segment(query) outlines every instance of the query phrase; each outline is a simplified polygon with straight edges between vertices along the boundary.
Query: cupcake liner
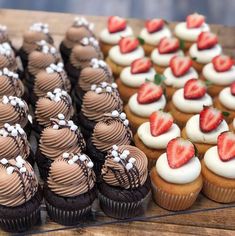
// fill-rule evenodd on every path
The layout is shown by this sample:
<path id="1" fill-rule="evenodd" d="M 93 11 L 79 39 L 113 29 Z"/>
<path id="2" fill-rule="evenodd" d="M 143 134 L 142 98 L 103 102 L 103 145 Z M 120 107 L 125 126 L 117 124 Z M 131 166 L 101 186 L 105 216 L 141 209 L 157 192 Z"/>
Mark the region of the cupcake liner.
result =
<path id="1" fill-rule="evenodd" d="M 99 192 L 98 194 L 100 205 L 105 214 L 111 217 L 119 219 L 124 219 L 131 218 L 136 216 L 141 215 L 147 210 L 148 204 L 151 198 L 151 191 L 149 191 L 147 195 L 142 199 L 140 201 L 134 202 L 121 202 L 115 201 L 109 198 L 108 198 Z"/>
<path id="2" fill-rule="evenodd" d="M 148 170 L 150 170 L 156 165 L 157 157 L 156 159 L 152 159 L 148 158 Z"/>

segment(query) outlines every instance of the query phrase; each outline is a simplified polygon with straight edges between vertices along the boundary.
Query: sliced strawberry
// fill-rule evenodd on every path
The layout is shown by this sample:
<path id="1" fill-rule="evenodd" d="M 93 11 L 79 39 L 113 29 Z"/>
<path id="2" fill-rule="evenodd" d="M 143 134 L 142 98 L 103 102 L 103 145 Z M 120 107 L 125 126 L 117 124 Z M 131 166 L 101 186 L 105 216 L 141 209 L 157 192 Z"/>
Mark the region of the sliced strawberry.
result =
<path id="1" fill-rule="evenodd" d="M 187 28 L 199 28 L 205 21 L 205 17 L 202 15 L 195 13 L 194 14 L 188 15 L 186 19 Z"/>
<path id="2" fill-rule="evenodd" d="M 135 50 L 139 45 L 139 43 L 138 39 L 129 37 L 124 37 L 120 39 L 118 45 L 119 43 L 120 51 L 123 53 L 128 53 Z"/>
<path id="3" fill-rule="evenodd" d="M 153 33 L 158 31 L 162 29 L 164 25 L 164 23 L 163 19 L 159 19 L 155 18 L 156 19 L 148 20 L 146 21 L 145 26 L 147 30 L 149 33 Z"/>
<path id="4" fill-rule="evenodd" d="M 173 118 L 170 113 L 166 113 L 161 111 L 157 111 L 152 113 L 149 119 L 150 121 L 150 128 L 152 136 L 157 136 L 166 132 L 170 129 L 173 123 Z"/>
<path id="5" fill-rule="evenodd" d="M 215 57 L 214 57 L 212 61 L 214 67 L 216 71 L 220 72 L 224 72 L 230 70 L 234 63 L 233 59 L 231 57 L 224 55 L 219 55 Z"/>
<path id="6" fill-rule="evenodd" d="M 108 30 L 110 33 L 114 33 L 119 32 L 125 30 L 126 26 L 126 21 L 125 19 L 118 16 L 111 16 L 110 18 L 109 16 L 108 23 Z"/>
<path id="7" fill-rule="evenodd" d="M 215 129 L 219 126 L 223 119 L 223 116 L 221 111 L 215 108 L 211 107 L 204 106 L 204 108 L 200 113 L 200 129 L 204 132 L 209 132 Z"/>
<path id="8" fill-rule="evenodd" d="M 201 32 L 197 39 L 197 46 L 199 50 L 208 49 L 212 48 L 213 47 L 218 43 L 218 39 L 216 35 L 210 32 Z"/>
<path id="9" fill-rule="evenodd" d="M 188 57 L 177 56 L 173 57 L 170 61 L 170 66 L 174 75 L 177 77 L 179 77 L 187 73 L 191 66 L 192 66 L 192 62 L 190 58 Z"/>
<path id="10" fill-rule="evenodd" d="M 235 81 L 231 84 L 230 89 L 231 89 L 231 93 L 234 97 L 235 95 Z"/>
<path id="11" fill-rule="evenodd" d="M 144 73 L 149 71 L 152 65 L 151 60 L 148 58 L 139 58 L 141 59 L 137 59 L 132 62 L 131 67 L 131 73 L 134 74 Z"/>
<path id="12" fill-rule="evenodd" d="M 219 156 L 222 161 L 228 161 L 235 158 L 235 134 L 231 132 L 227 131 L 228 132 L 224 132 L 219 135 L 217 141 L 218 148 L 218 152 Z"/>
<path id="13" fill-rule="evenodd" d="M 163 91 L 162 87 L 151 82 L 145 82 L 145 83 L 141 85 L 138 91 L 137 97 L 137 101 L 141 104 L 146 104 L 151 103 L 156 101 L 162 96 L 163 92 Z"/>
<path id="14" fill-rule="evenodd" d="M 195 156 L 195 149 L 193 144 L 188 140 L 178 137 L 173 139 L 168 143 L 166 153 L 167 151 L 167 157 L 168 163 L 171 168 L 178 168 L 184 165 L 185 164 Z"/>
<path id="15" fill-rule="evenodd" d="M 184 86 L 184 98 L 187 99 L 197 99 L 201 98 L 205 95 L 206 91 L 206 87 L 204 83 L 201 81 L 197 79 L 189 79 Z"/>
<path id="16" fill-rule="evenodd" d="M 160 42 L 158 46 L 158 50 L 160 54 L 164 54 L 176 52 L 180 47 L 180 44 L 178 39 L 174 38 L 169 38 L 165 37 L 161 39 Z"/>

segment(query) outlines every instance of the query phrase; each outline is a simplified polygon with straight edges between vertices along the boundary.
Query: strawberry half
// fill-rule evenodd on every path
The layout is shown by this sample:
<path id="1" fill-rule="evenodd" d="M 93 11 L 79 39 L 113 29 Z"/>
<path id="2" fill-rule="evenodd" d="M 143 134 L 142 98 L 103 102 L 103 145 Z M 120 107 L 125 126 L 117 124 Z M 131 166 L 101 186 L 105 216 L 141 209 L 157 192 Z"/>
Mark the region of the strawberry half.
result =
<path id="1" fill-rule="evenodd" d="M 155 18 L 156 19 L 148 20 L 146 21 L 145 26 L 147 30 L 149 33 L 153 33 L 158 31 L 162 29 L 164 25 L 164 23 L 163 19 L 159 19 Z"/>
<path id="2" fill-rule="evenodd" d="M 134 60 L 131 64 L 131 73 L 133 74 L 144 73 L 149 71 L 152 65 L 151 60 L 148 58 L 142 58 Z"/>
<path id="3" fill-rule="evenodd" d="M 204 96 L 206 92 L 206 88 L 205 84 L 201 81 L 197 79 L 191 79 L 187 81 L 184 86 L 184 98 L 187 99 L 198 99 Z"/>
<path id="4" fill-rule="evenodd" d="M 219 135 L 217 141 L 218 148 L 218 152 L 219 156 L 222 161 L 228 161 L 235 158 L 235 134 L 231 132 L 227 131 L 228 132 L 224 132 Z"/>
<path id="5" fill-rule="evenodd" d="M 158 50 L 160 54 L 165 54 L 175 52 L 180 48 L 180 44 L 178 39 L 174 38 L 169 38 L 165 37 L 161 39 L 158 46 Z"/>
<path id="6" fill-rule="evenodd" d="M 156 101 L 162 96 L 163 92 L 163 91 L 162 87 L 155 84 L 151 82 L 144 82 L 140 87 L 137 94 L 137 99 L 138 103 L 143 104 L 148 104 Z"/>
<path id="7" fill-rule="evenodd" d="M 230 89 L 231 89 L 231 93 L 234 97 L 235 95 L 235 81 L 231 84 Z"/>
<path id="8" fill-rule="evenodd" d="M 192 159 L 195 155 L 195 149 L 193 144 L 188 140 L 178 137 L 179 138 L 175 138 L 170 141 L 167 146 L 167 151 L 166 149 L 168 163 L 171 168 L 178 168 L 182 166 Z"/>
<path id="9" fill-rule="evenodd" d="M 218 39 L 216 35 L 210 32 L 201 32 L 197 39 L 197 46 L 199 50 L 208 49 L 212 48 L 213 47 L 218 43 Z"/>
<path id="10" fill-rule="evenodd" d="M 205 21 L 205 17 L 202 15 L 195 13 L 194 14 L 188 15 L 186 19 L 187 28 L 199 28 Z"/>
<path id="11" fill-rule="evenodd" d="M 110 33 L 114 33 L 119 32 L 125 30 L 126 26 L 126 21 L 125 19 L 118 16 L 111 16 L 110 18 L 109 16 L 108 23 L 108 30 Z"/>
<path id="12" fill-rule="evenodd" d="M 133 51 L 139 46 L 139 42 L 138 39 L 134 38 L 126 37 L 124 37 L 120 39 L 118 45 L 119 43 L 120 51 L 125 54 L 126 53 L 132 52 Z"/>
<path id="13" fill-rule="evenodd" d="M 215 108 L 211 107 L 204 106 L 204 108 L 200 113 L 200 129 L 204 132 L 209 132 L 215 129 L 219 126 L 223 119 L 223 116 L 221 111 Z"/>
<path id="14" fill-rule="evenodd" d="M 231 57 L 224 55 L 219 55 L 215 57 L 214 57 L 212 61 L 214 67 L 216 71 L 220 72 L 224 72 L 230 70 L 232 67 L 234 63 L 233 59 Z"/>
<path id="15" fill-rule="evenodd" d="M 173 73 L 176 77 L 179 77 L 187 73 L 191 66 L 192 66 L 192 62 L 190 58 L 188 57 L 178 56 L 173 57 L 170 61 L 170 66 Z"/>

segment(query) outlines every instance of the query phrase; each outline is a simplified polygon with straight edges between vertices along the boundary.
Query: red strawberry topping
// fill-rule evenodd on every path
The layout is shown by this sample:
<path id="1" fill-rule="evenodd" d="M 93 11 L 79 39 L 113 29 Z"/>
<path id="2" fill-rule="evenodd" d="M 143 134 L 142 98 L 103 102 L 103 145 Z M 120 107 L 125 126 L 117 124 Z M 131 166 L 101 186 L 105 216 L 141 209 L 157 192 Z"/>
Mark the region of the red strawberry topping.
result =
<path id="1" fill-rule="evenodd" d="M 231 93 L 234 97 L 235 95 L 235 81 L 231 84 L 230 89 L 231 89 Z"/>
<path id="2" fill-rule="evenodd" d="M 202 15 L 195 13 L 193 14 L 192 14 L 188 16 L 187 16 L 186 20 L 187 28 L 199 28 L 205 21 L 205 17 Z"/>
<path id="3" fill-rule="evenodd" d="M 178 137 L 179 138 L 175 138 L 170 141 L 167 146 L 167 157 L 168 163 L 171 168 L 178 168 L 182 166 L 191 160 L 195 155 L 195 149 L 193 144 L 188 140 Z"/>
<path id="4" fill-rule="evenodd" d="M 125 30 L 126 26 L 126 20 L 123 18 L 116 16 L 111 16 L 110 18 L 109 16 L 108 23 L 108 30 L 110 33 L 114 33 L 119 32 Z"/>
<path id="5" fill-rule="evenodd" d="M 147 30 L 149 33 L 153 33 L 158 31 L 162 29 L 164 25 L 164 23 L 163 19 L 159 19 L 155 18 L 156 19 L 148 20 L 146 21 L 145 26 Z"/>
<path id="6" fill-rule="evenodd" d="M 168 131 L 171 127 L 173 123 L 173 118 L 170 113 L 166 113 L 161 111 L 157 111 L 152 113 L 149 119 L 150 119 L 150 128 L 152 136 L 157 136 L 162 134 Z"/>
<path id="7" fill-rule="evenodd" d="M 231 57 L 224 55 L 219 55 L 215 57 L 214 57 L 212 61 L 214 67 L 216 71 L 220 72 L 224 72 L 230 70 L 234 63 L 233 59 Z"/>
<path id="8" fill-rule="evenodd" d="M 179 40 L 175 38 L 169 38 L 165 37 L 161 39 L 159 44 L 158 46 L 158 50 L 160 54 L 165 54 L 175 52 L 179 49 L 180 45 Z"/>
<path id="9" fill-rule="evenodd" d="M 208 49 L 212 48 L 213 47 L 218 43 L 218 39 L 216 35 L 210 32 L 201 32 L 197 39 L 197 46 L 199 50 Z"/>
<path id="10" fill-rule="evenodd" d="M 148 58 L 139 58 L 141 59 L 137 59 L 132 62 L 131 67 L 131 73 L 134 74 L 144 73 L 149 71 L 152 65 L 151 60 Z"/>
<path id="11" fill-rule="evenodd" d="M 204 83 L 201 81 L 197 79 L 189 79 L 184 86 L 184 98 L 187 99 L 197 99 L 201 98 L 205 95 L 206 91 L 206 87 Z"/>
<path id="12" fill-rule="evenodd" d="M 123 54 L 128 53 L 133 51 L 139 46 L 139 42 L 138 39 L 134 38 L 126 37 L 124 37 L 120 39 L 118 45 L 119 43 L 120 50 Z"/>
<path id="13" fill-rule="evenodd" d="M 222 161 L 228 161 L 235 158 L 235 134 L 231 132 L 227 131 L 228 132 L 224 132 L 219 135 L 217 140 L 218 148 L 218 152 L 219 156 Z"/>
<path id="14" fill-rule="evenodd" d="M 216 109 L 216 108 L 204 106 L 204 108 L 200 113 L 200 129 L 204 132 L 209 132 L 215 129 L 219 126 L 223 119 L 223 116 L 220 110 Z"/>
<path id="15" fill-rule="evenodd" d="M 162 96 L 163 92 L 162 87 L 151 82 L 144 82 L 140 87 L 138 91 L 137 98 L 138 103 L 143 104 L 148 104 L 156 101 Z"/>
<path id="16" fill-rule="evenodd" d="M 192 66 L 192 62 L 190 58 L 188 57 L 176 56 L 172 58 L 170 62 L 170 66 L 174 75 L 177 77 L 179 77 L 187 73 L 191 66 Z"/>

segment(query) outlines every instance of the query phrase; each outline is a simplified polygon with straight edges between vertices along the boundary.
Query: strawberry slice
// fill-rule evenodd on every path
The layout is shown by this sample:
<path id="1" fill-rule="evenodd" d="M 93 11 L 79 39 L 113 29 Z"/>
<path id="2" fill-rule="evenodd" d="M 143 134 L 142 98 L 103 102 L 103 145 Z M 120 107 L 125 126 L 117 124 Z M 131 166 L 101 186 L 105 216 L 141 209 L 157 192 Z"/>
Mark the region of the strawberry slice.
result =
<path id="1" fill-rule="evenodd" d="M 176 77 L 179 77 L 187 73 L 192 65 L 192 62 L 190 58 L 188 57 L 178 56 L 173 57 L 170 61 L 170 66 L 173 73 Z"/>
<path id="2" fill-rule="evenodd" d="M 161 111 L 157 111 L 152 113 L 149 119 L 150 121 L 150 128 L 152 136 L 157 136 L 166 132 L 170 129 L 173 123 L 173 118 L 170 113 L 166 113 Z"/>
<path id="3" fill-rule="evenodd" d="M 228 161 L 235 158 L 235 134 L 231 132 L 227 131 L 222 133 L 218 136 L 217 142 L 218 146 L 218 152 L 219 156 L 222 161 Z"/>
<path id="4" fill-rule="evenodd" d="M 164 54 L 176 52 L 180 47 L 180 44 L 178 39 L 174 38 L 169 38 L 165 37 L 161 39 L 158 46 L 158 50 L 160 54 Z"/>
<path id="5" fill-rule="evenodd" d="M 153 33 L 158 31 L 162 29 L 164 25 L 164 23 L 163 19 L 159 19 L 155 18 L 156 19 L 148 20 L 146 21 L 145 26 L 147 30 L 149 33 Z"/>
<path id="6" fill-rule="evenodd" d="M 186 19 L 187 28 L 197 28 L 201 27 L 201 26 L 205 21 L 205 17 L 202 15 L 195 13 L 194 14 L 188 15 Z"/>
<path id="7" fill-rule="evenodd" d="M 195 155 L 195 149 L 193 144 L 188 140 L 178 137 L 173 139 L 168 143 L 166 152 L 167 154 L 167 158 L 169 166 L 174 169 L 182 166 L 191 160 Z"/>
<path id="8" fill-rule="evenodd" d="M 200 129 L 204 132 L 209 132 L 215 129 L 219 126 L 223 119 L 223 116 L 221 111 L 215 108 L 211 107 L 204 106 L 204 108 L 200 113 Z"/>
<path id="9" fill-rule="evenodd" d="M 201 98 L 205 95 L 206 91 L 206 87 L 204 83 L 201 81 L 197 79 L 189 79 L 184 86 L 184 98 L 187 99 L 197 99 Z"/>
<path id="10" fill-rule="evenodd" d="M 152 65 L 151 60 L 148 58 L 139 58 L 141 59 L 137 59 L 132 62 L 131 67 L 131 73 L 134 74 L 144 73 L 149 71 Z"/>
<path id="11" fill-rule="evenodd" d="M 125 30 L 126 26 L 126 21 L 125 19 L 118 16 L 110 16 L 108 20 L 108 30 L 110 33 L 114 33 L 119 32 Z"/>
<path id="12" fill-rule="evenodd" d="M 144 82 L 140 87 L 137 94 L 137 99 L 138 103 L 143 104 L 148 104 L 156 101 L 162 96 L 163 92 L 163 91 L 162 87 L 151 82 Z"/>
<path id="13" fill-rule="evenodd" d="M 216 71 L 220 72 L 224 72 L 230 70 L 232 67 L 234 63 L 233 59 L 231 57 L 224 55 L 219 55 L 215 57 L 214 57 L 212 61 L 214 67 Z"/>
<path id="14" fill-rule="evenodd" d="M 129 37 L 124 37 L 120 39 L 118 45 L 119 43 L 120 50 L 123 54 L 128 53 L 133 51 L 139 46 L 139 42 L 138 39 Z"/>
<path id="15" fill-rule="evenodd" d="M 235 95 L 235 81 L 231 84 L 230 89 L 231 89 L 231 93 L 234 97 Z"/>
<path id="16" fill-rule="evenodd" d="M 216 35 L 210 32 L 201 32 L 197 39 L 197 46 L 199 50 L 208 49 L 212 48 L 213 47 L 218 43 L 218 39 Z"/>

